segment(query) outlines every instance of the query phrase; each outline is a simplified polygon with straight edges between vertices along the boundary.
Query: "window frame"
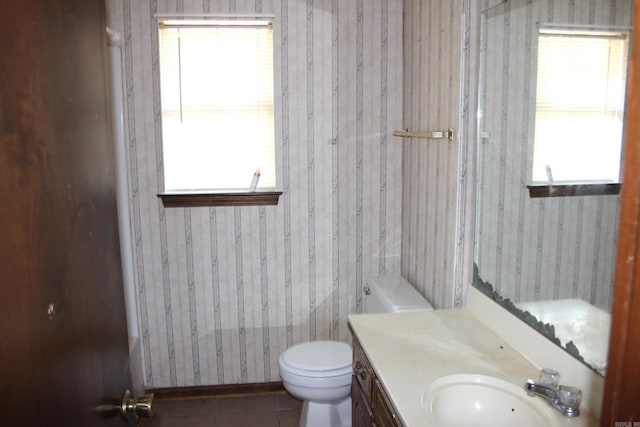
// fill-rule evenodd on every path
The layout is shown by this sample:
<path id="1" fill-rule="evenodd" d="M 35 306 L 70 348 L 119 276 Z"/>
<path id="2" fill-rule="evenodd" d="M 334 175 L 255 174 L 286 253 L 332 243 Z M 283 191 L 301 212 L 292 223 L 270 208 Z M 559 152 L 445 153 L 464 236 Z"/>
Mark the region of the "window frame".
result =
<path id="1" fill-rule="evenodd" d="M 277 205 L 283 192 L 278 190 L 277 159 L 275 169 L 275 188 L 251 190 L 233 189 L 165 190 L 158 193 L 157 197 L 161 200 L 165 208 L 184 207 L 246 206 L 260 206 Z M 247 21 L 268 21 L 272 27 L 273 47 L 273 57 L 274 91 L 275 89 L 275 77 L 279 62 L 275 41 L 276 31 L 275 15 L 244 15 L 240 16 L 218 15 L 204 15 L 202 16 L 191 16 L 187 17 L 190 23 L 197 21 L 196 25 L 214 25 L 209 21 L 232 21 L 236 20 Z M 157 52 L 159 57 L 161 47 L 159 34 L 161 25 L 169 22 L 173 25 L 180 24 L 186 18 L 182 16 L 166 15 L 157 15 L 155 18 L 156 30 L 158 34 Z M 273 103 L 274 112 L 278 110 L 278 98 L 274 92 Z M 274 154 L 277 153 L 277 141 L 276 134 L 274 134 L 273 146 Z M 277 127 L 277 117 L 274 113 L 274 132 Z M 161 87 L 160 72 L 160 66 L 157 71 L 158 81 Z"/>

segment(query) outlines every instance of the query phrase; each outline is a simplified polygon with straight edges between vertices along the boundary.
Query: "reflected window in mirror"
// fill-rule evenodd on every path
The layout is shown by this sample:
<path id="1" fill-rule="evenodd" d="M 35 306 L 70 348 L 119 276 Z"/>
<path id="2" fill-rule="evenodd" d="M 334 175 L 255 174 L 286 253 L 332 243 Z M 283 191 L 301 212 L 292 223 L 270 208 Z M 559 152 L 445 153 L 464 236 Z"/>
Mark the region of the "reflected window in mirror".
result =
<path id="1" fill-rule="evenodd" d="M 537 74 L 535 108 L 535 126 L 531 182 L 532 186 L 541 185 L 576 185 L 614 183 L 620 182 L 620 171 L 629 32 L 623 31 L 597 31 L 540 27 L 537 40 Z"/>

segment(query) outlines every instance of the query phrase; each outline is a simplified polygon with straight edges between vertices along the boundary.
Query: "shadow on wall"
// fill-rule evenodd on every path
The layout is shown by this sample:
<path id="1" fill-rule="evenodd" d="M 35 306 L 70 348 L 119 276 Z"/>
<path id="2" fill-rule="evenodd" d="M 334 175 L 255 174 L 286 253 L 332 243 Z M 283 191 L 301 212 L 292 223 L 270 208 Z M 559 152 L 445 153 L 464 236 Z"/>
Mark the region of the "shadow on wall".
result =
<path id="1" fill-rule="evenodd" d="M 333 292 L 316 305 L 300 323 L 299 317 L 305 315 L 306 307 L 293 307 L 291 314 L 294 320 L 292 327 L 277 325 L 262 326 L 263 322 L 269 323 L 269 319 L 259 318 L 252 318 L 259 325 L 253 326 L 240 323 L 250 318 L 239 316 L 234 319 L 223 319 L 230 322 L 236 322 L 232 328 L 210 329 L 204 334 L 198 334 L 197 339 L 192 339 L 191 351 L 182 355 L 175 351 L 172 358 L 168 349 L 157 347 L 151 349 L 155 356 L 162 353 L 167 360 L 163 364 L 170 366 L 168 371 L 156 372 L 150 364 L 150 354 L 143 355 L 139 339 L 130 339 L 130 358 L 141 357 L 147 362 L 143 372 L 131 372 L 135 384 L 144 382 L 145 389 L 161 387 L 181 387 L 210 384 L 235 384 L 255 382 L 280 382 L 278 361 L 280 354 L 293 345 L 309 341 L 330 340 L 346 327 L 348 320 L 345 316 L 337 325 L 332 322 L 332 313 L 337 310 L 344 311 L 335 304 L 343 305 L 342 301 L 337 300 Z M 355 313 L 354 299 L 350 297 L 348 313 Z M 257 381 L 247 381 L 251 372 L 258 377 Z M 351 344 L 351 334 L 341 341 Z M 186 378 L 186 383 L 178 383 L 176 378 Z M 313 325 L 323 325 L 320 330 Z"/>

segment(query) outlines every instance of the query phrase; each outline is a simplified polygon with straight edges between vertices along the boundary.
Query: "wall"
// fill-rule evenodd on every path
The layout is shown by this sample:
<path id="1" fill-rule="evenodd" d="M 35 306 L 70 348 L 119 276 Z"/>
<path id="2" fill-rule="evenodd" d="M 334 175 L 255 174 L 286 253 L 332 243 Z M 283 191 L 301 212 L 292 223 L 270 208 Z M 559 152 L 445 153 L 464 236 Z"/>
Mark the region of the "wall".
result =
<path id="1" fill-rule="evenodd" d="M 478 251 L 476 258 L 481 278 L 495 286 L 502 295 L 517 302 L 566 298 L 579 298 L 608 311 L 611 304 L 619 210 L 619 196 L 597 196 L 563 197 L 531 199 L 526 188 L 529 177 L 534 110 L 531 106 L 535 95 L 535 39 L 537 22 L 584 23 L 599 25 L 630 26 L 632 0 L 600 0 L 588 2 L 512 0 L 491 10 L 483 34 L 486 39 L 483 49 L 492 51 L 482 73 L 486 82 L 485 92 L 487 101 L 483 107 L 483 129 L 491 134 L 484 140 L 479 154 Z"/>
<path id="2" fill-rule="evenodd" d="M 310 339 L 350 340 L 346 314 L 360 310 L 363 281 L 370 275 L 400 273 L 402 150 L 400 140 L 391 136 L 392 130 L 402 125 L 402 1 L 274 0 L 183 1 L 111 0 L 107 2 L 110 24 L 124 34 L 123 42 L 128 166 L 135 281 L 144 382 L 146 388 L 279 381 L 277 360 L 282 351 L 293 344 Z M 152 17 L 156 13 L 203 13 L 274 13 L 276 67 L 282 67 L 276 78 L 276 138 L 278 186 L 284 193 L 276 207 L 164 208 L 156 195 L 163 188 L 156 43 L 157 37 Z"/>
<path id="3" fill-rule="evenodd" d="M 470 283 L 470 267 L 473 244 L 473 215 L 475 188 L 474 154 L 475 150 L 475 105 L 477 50 L 472 43 L 477 32 L 477 19 L 481 2 L 466 0 L 443 1 L 433 0 L 406 0 L 404 8 L 404 49 L 405 53 L 403 127 L 415 130 L 445 130 L 451 127 L 455 130 L 453 141 L 405 138 L 403 145 L 402 253 L 401 272 L 437 308 L 462 307 L 466 294 L 466 284 Z"/>

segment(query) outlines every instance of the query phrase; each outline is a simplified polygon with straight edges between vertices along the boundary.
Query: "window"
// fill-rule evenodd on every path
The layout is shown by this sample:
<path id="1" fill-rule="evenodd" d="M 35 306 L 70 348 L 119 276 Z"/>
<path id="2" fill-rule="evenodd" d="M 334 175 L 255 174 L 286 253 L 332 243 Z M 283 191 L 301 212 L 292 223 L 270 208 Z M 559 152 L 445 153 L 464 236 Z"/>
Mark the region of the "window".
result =
<path id="1" fill-rule="evenodd" d="M 576 31 L 552 29 L 540 29 L 538 41 L 537 83 L 533 152 L 532 184 L 568 184 L 619 183 L 620 171 L 628 45 L 628 33 L 597 31 Z"/>
<path id="2" fill-rule="evenodd" d="M 272 24 L 265 21 L 223 21 L 202 20 L 198 21 L 164 21 L 159 24 L 160 70 L 165 192 L 245 192 L 249 190 L 255 170 L 261 171 L 257 189 L 271 191 L 275 189 L 273 64 Z"/>

